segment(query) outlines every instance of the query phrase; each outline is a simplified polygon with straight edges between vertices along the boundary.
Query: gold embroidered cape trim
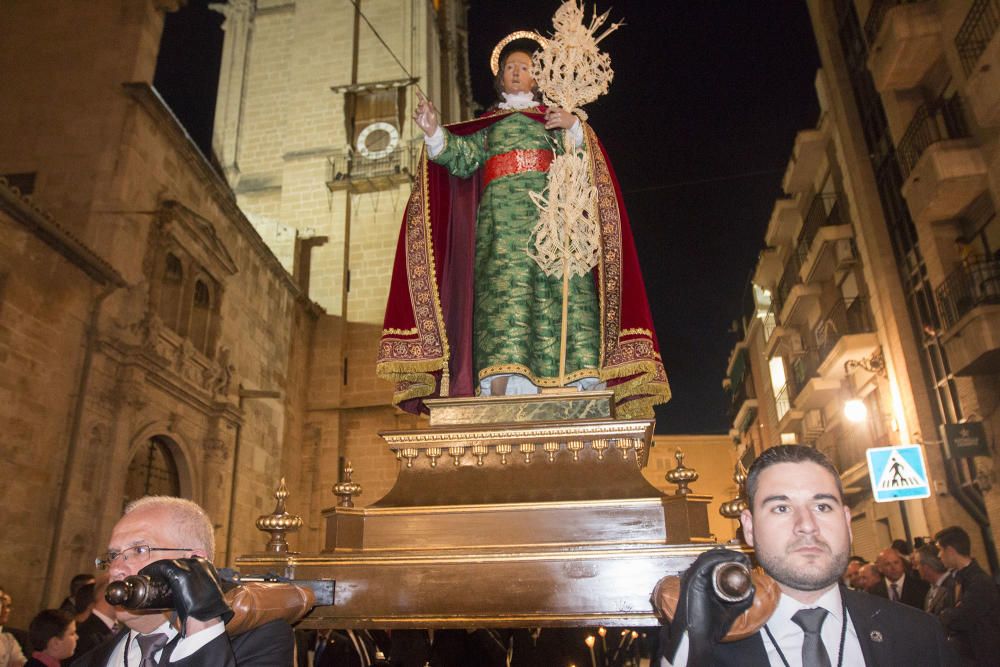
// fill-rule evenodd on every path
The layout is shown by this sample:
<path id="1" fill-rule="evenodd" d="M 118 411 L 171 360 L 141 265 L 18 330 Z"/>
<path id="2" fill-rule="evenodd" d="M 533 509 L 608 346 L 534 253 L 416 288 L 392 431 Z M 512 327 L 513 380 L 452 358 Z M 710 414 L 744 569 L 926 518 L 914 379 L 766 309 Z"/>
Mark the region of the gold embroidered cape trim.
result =
<path id="1" fill-rule="evenodd" d="M 434 393 L 437 383 L 432 373 L 437 370 L 442 372 L 440 395 L 446 396 L 448 391 L 448 374 L 446 366 L 450 355 L 437 282 L 431 227 L 426 147 L 421 153 L 418 177 L 408 202 L 405 217 L 405 252 L 410 296 L 416 328 L 409 330 L 392 331 L 394 335 L 413 336 L 405 339 L 385 339 L 381 341 L 376 368 L 377 376 L 396 382 L 393 404 Z"/>
<path id="2" fill-rule="evenodd" d="M 542 387 L 561 387 L 558 376 L 549 377 L 536 375 L 530 368 L 521 364 L 500 364 L 490 366 L 481 370 L 478 375 L 480 381 L 489 376 L 503 374 L 516 374 L 524 376 L 537 386 Z M 593 368 L 585 368 L 566 375 L 566 384 L 585 378 L 600 378 L 600 370 Z"/>
<path id="3" fill-rule="evenodd" d="M 592 181 L 598 191 L 598 207 L 601 224 L 602 252 L 598 266 L 600 290 L 601 342 L 600 360 L 602 381 L 624 378 L 631 378 L 612 387 L 619 417 L 652 417 L 652 406 L 669 400 L 671 394 L 665 371 L 653 344 L 651 331 L 639 328 L 621 330 L 622 288 L 622 231 L 619 205 L 610 171 L 593 131 L 588 123 L 582 121 Z"/>

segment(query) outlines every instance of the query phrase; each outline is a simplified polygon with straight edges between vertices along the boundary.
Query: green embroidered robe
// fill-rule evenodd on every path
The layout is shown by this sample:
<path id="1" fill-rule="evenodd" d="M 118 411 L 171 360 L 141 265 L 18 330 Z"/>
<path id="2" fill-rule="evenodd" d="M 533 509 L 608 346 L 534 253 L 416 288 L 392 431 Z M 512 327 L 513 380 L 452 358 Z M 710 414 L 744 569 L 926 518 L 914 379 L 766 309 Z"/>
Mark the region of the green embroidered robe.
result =
<path id="1" fill-rule="evenodd" d="M 541 192 L 547 185 L 547 173 L 529 171 L 494 178 L 484 189 L 477 212 L 473 333 L 473 359 L 478 382 L 491 375 L 511 373 L 523 375 L 537 386 L 558 386 L 562 306 L 562 278 L 547 277 L 527 254 L 533 228 L 538 222 L 538 212 L 528 192 Z M 557 135 L 546 131 L 543 124 L 517 112 L 473 134 L 459 137 L 446 131 L 444 150 L 431 159 L 457 177 L 467 178 L 485 165 L 487 158 L 518 149 L 552 149 Z M 567 383 L 587 377 L 599 377 L 600 311 L 592 274 L 570 279 L 568 312 L 566 374 Z"/>

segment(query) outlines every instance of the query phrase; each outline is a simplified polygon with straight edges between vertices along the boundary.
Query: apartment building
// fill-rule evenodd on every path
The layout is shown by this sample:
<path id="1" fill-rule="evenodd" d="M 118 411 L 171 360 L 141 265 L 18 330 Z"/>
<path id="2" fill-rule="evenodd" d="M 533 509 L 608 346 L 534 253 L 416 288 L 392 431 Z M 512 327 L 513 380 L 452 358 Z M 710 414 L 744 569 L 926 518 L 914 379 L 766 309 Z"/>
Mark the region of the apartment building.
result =
<path id="1" fill-rule="evenodd" d="M 855 551 L 869 557 L 893 539 L 929 535 L 946 525 L 961 524 L 974 536 L 976 555 L 995 570 L 999 490 L 995 489 L 994 463 L 1000 399 L 1000 226 L 994 208 L 1000 197 L 1000 157 L 996 133 L 1000 120 L 1000 3 L 995 0 L 924 1 L 809 0 L 822 66 L 815 83 L 821 111 L 816 127 L 798 133 L 781 186 L 785 195 L 776 201 L 740 317 L 742 338 L 733 349 L 725 382 L 732 398 L 732 435 L 745 462 L 763 448 L 782 443 L 809 443 L 828 453 L 841 471 L 854 517 Z M 873 502 L 865 453 L 868 448 L 896 444 L 922 444 L 933 493 L 928 499 L 886 503 Z"/>

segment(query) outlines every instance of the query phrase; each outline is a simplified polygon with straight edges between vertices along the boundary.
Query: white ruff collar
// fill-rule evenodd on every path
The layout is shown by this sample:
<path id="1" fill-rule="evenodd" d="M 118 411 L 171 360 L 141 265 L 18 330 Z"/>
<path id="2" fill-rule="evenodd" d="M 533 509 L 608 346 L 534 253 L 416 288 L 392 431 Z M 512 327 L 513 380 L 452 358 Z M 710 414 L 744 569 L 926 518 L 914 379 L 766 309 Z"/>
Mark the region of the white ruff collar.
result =
<path id="1" fill-rule="evenodd" d="M 499 103 L 497 108 L 504 109 L 509 109 L 518 110 L 536 106 L 538 103 L 531 92 L 524 92 L 508 93 L 501 93 L 505 101 Z"/>

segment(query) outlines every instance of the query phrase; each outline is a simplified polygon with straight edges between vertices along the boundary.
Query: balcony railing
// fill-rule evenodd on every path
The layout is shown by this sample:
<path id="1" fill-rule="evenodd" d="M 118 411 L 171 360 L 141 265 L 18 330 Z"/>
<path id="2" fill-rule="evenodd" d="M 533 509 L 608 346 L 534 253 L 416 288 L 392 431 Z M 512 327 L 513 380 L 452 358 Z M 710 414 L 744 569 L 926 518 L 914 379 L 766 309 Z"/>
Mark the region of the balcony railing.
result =
<path id="1" fill-rule="evenodd" d="M 776 307 L 773 302 L 761 319 L 762 328 L 764 337 L 764 343 L 768 342 L 773 334 L 777 326 Z"/>
<path id="2" fill-rule="evenodd" d="M 817 234 L 822 227 L 847 224 L 842 212 L 842 206 L 836 194 L 821 194 L 815 196 L 800 232 L 796 251 L 800 265 L 805 264 L 811 245 Z"/>
<path id="3" fill-rule="evenodd" d="M 788 411 L 798 395 L 811 378 L 816 376 L 819 363 L 816 351 L 811 349 L 800 352 L 790 360 L 787 367 L 788 374 L 786 378 L 786 384 L 775 394 L 778 421 Z"/>
<path id="4" fill-rule="evenodd" d="M 815 337 L 817 344 L 818 356 L 821 361 L 826 358 L 840 339 L 846 335 L 869 333 L 874 331 L 874 321 L 866 299 L 861 297 L 839 300 L 832 306 L 815 330 Z"/>
<path id="5" fill-rule="evenodd" d="M 329 168 L 328 186 L 332 189 L 349 188 L 359 191 L 371 191 L 385 189 L 391 185 L 410 180 L 415 172 L 421 142 L 399 146 L 386 155 L 374 159 L 361 156 L 353 152 L 347 151 L 337 153 L 328 158 Z"/>
<path id="6" fill-rule="evenodd" d="M 936 290 L 936 295 L 943 326 L 948 329 L 972 309 L 983 304 L 1000 304 L 1000 260 L 978 260 L 961 266 L 950 274 Z"/>
<path id="7" fill-rule="evenodd" d="M 964 114 L 961 99 L 957 93 L 946 99 L 942 98 L 933 103 L 922 105 L 918 108 L 903 137 L 898 146 L 899 159 L 904 179 L 907 178 L 927 148 L 933 144 L 943 140 L 965 138 L 970 135 Z"/>
<path id="8" fill-rule="evenodd" d="M 779 281 L 774 294 L 773 301 L 775 308 L 775 312 L 780 313 L 789 294 L 795 285 L 801 283 L 800 273 L 801 263 L 797 253 L 793 253 L 789 258 L 784 270 L 782 277 Z"/>
<path id="9" fill-rule="evenodd" d="M 790 366 L 791 375 L 789 379 L 789 383 L 791 390 L 791 399 L 794 400 L 804 386 L 814 377 L 818 375 L 818 368 L 820 364 L 820 359 L 816 349 L 807 349 L 800 353 L 791 361 Z"/>
<path id="10" fill-rule="evenodd" d="M 968 76 L 1000 26 L 1000 0 L 974 0 L 969 12 L 955 37 L 955 44 L 964 72 Z"/>
<path id="11" fill-rule="evenodd" d="M 903 4 L 909 4 L 923 0 L 874 0 L 866 20 L 864 28 L 866 38 L 869 45 L 873 44 L 876 39 L 887 14 L 893 7 Z"/>
<path id="12" fill-rule="evenodd" d="M 785 384 L 775 395 L 775 406 L 777 419 L 780 421 L 789 410 L 791 406 L 792 397 L 789 385 Z"/>
<path id="13" fill-rule="evenodd" d="M 734 419 L 741 407 L 747 400 L 756 398 L 752 378 L 748 372 L 741 383 L 735 386 L 731 386 L 731 401 L 729 413 L 730 419 Z"/>

